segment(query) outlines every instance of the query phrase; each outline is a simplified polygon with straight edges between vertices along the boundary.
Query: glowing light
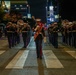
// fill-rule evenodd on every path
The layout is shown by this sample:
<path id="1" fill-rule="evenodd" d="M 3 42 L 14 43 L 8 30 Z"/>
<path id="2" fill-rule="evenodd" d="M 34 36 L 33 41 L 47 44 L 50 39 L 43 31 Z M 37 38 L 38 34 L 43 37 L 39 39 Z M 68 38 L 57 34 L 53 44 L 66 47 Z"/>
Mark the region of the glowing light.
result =
<path id="1" fill-rule="evenodd" d="M 54 21 L 54 18 L 52 18 L 48 19 L 52 22 Z"/>
<path id="2" fill-rule="evenodd" d="M 48 7 L 51 9 L 49 10 L 53 10 L 53 6 Z"/>
<path id="3" fill-rule="evenodd" d="M 22 7 L 22 5 L 19 6 Z"/>
<path id="4" fill-rule="evenodd" d="M 2 6 L 5 7 L 4 3 Z"/>
<path id="5" fill-rule="evenodd" d="M 17 7 L 17 5 L 14 6 Z"/>
<path id="6" fill-rule="evenodd" d="M 5 5 L 8 6 L 6 7 L 10 9 L 10 1 L 5 1 Z"/>
<path id="7" fill-rule="evenodd" d="M 59 15 L 55 15 L 55 18 L 59 18 Z"/>

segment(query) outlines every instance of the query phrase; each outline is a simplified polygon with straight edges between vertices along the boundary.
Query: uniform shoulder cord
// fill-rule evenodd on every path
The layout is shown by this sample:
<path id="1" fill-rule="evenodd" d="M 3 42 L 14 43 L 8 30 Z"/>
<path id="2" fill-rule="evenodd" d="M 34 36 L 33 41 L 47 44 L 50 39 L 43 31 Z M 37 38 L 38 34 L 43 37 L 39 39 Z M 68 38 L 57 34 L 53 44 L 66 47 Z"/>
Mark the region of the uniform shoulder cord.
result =
<path id="1" fill-rule="evenodd" d="M 34 34 L 34 41 L 36 39 L 42 29 L 42 25 L 39 30 Z"/>

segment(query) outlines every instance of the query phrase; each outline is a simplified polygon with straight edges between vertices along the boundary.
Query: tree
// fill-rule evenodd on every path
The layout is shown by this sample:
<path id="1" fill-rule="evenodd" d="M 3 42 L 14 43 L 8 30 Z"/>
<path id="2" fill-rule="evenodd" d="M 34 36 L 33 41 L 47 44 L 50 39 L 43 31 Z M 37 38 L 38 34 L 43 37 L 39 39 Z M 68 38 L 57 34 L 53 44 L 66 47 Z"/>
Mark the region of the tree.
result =
<path id="1" fill-rule="evenodd" d="M 2 21 L 5 13 L 3 8 L 1 6 L 0 9 L 0 18 Z"/>

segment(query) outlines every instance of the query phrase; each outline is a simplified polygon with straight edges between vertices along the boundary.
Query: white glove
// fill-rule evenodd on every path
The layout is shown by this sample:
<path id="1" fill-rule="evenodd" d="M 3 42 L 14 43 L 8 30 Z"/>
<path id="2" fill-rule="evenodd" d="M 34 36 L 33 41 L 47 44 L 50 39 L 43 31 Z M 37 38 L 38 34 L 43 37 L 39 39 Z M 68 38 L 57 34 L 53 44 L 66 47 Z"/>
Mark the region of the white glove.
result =
<path id="1" fill-rule="evenodd" d="M 44 42 L 45 44 L 46 42 L 46 38 L 45 36 L 43 40 Z"/>

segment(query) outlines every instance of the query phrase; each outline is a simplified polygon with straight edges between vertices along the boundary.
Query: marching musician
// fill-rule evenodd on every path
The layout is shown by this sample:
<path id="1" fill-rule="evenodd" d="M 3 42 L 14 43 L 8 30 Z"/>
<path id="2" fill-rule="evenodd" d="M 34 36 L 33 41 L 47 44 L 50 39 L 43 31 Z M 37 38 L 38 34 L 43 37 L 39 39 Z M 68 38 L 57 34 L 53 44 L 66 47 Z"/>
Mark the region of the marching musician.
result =
<path id="1" fill-rule="evenodd" d="M 53 30 L 53 35 L 52 40 L 53 42 L 52 43 L 55 48 L 58 48 L 58 31 L 59 33 L 58 23 L 56 22 L 53 23 L 54 26 L 52 30 Z"/>
<path id="2" fill-rule="evenodd" d="M 27 41 L 28 30 L 27 27 L 27 23 L 22 24 L 24 25 L 21 30 L 23 39 L 24 47 L 25 49 L 27 45 L 27 44 L 26 40 Z"/>
<path id="3" fill-rule="evenodd" d="M 12 22 L 8 22 L 6 27 L 7 33 L 7 35 L 9 47 L 10 48 L 14 46 L 14 37 L 13 39 L 14 36 L 13 35 L 15 30 L 12 24 Z"/>
<path id="4" fill-rule="evenodd" d="M 34 29 L 35 34 L 34 35 L 34 40 L 36 45 L 36 49 L 37 57 L 38 58 L 42 59 L 42 41 L 45 36 L 44 28 L 42 22 L 41 24 L 41 19 L 36 19 L 36 25 Z"/>

